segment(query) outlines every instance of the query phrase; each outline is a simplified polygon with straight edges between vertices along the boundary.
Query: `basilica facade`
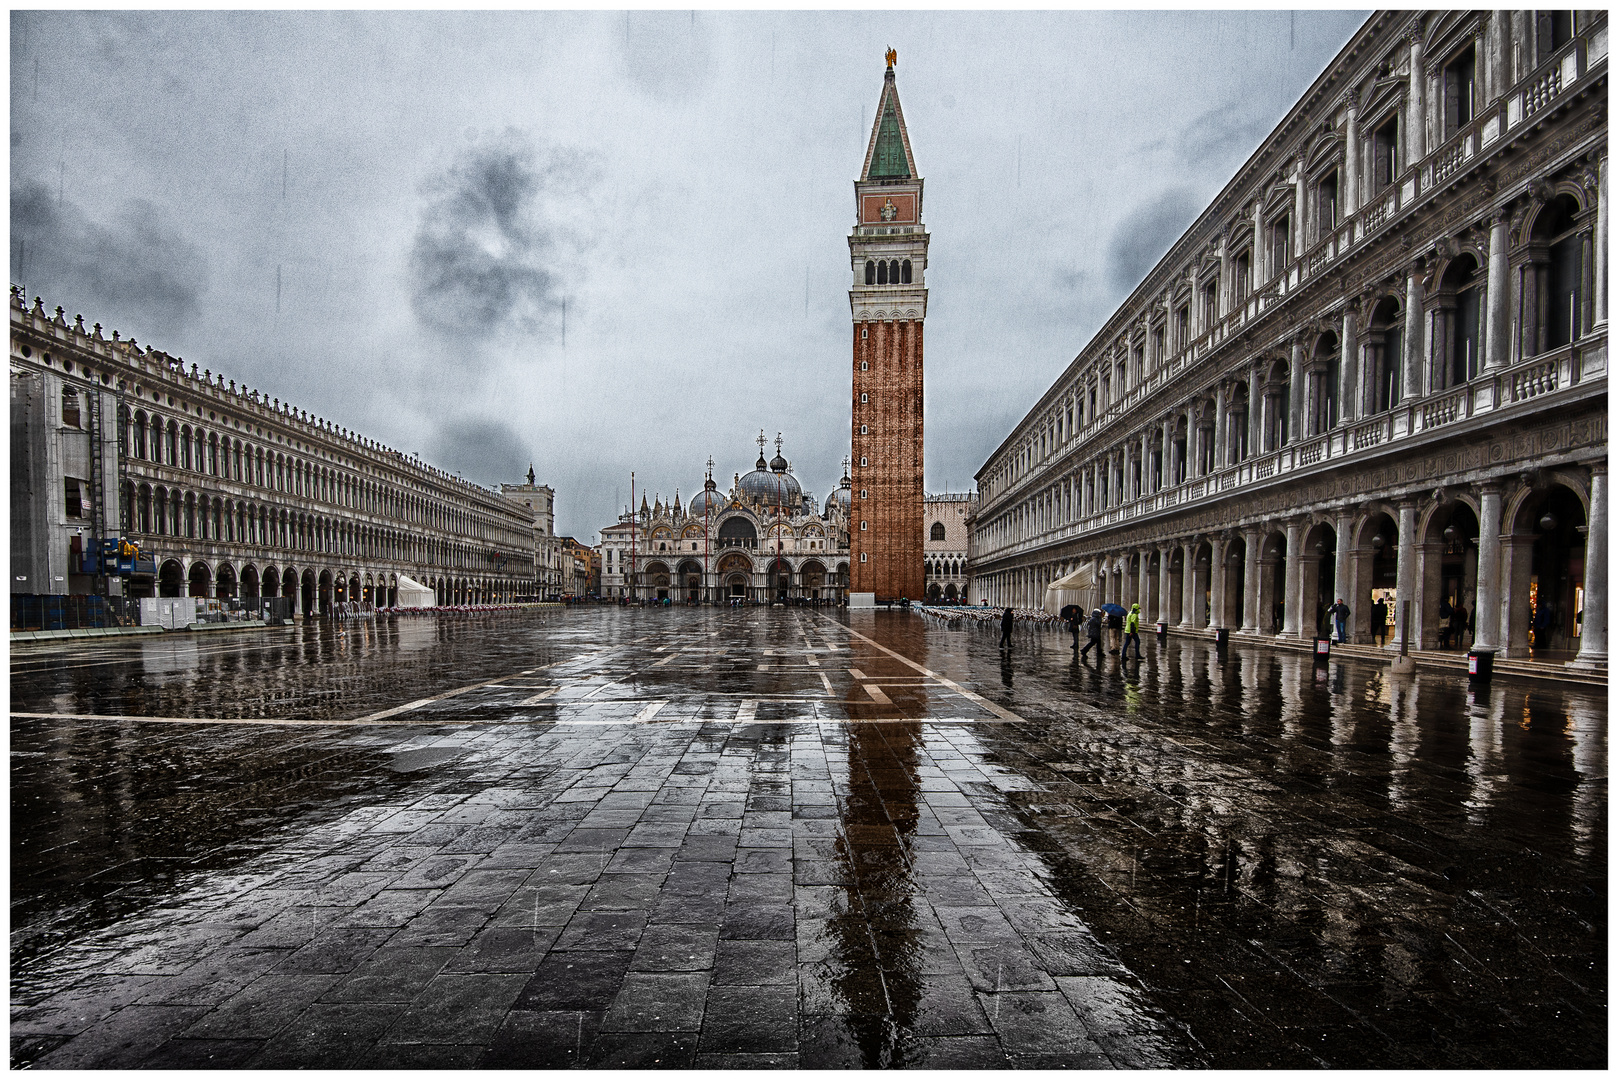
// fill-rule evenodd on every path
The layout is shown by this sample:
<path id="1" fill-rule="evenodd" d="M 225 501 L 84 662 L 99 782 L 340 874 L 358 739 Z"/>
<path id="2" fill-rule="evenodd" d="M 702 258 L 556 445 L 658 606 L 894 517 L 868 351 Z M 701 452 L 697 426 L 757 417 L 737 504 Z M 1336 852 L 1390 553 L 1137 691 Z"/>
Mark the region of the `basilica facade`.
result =
<path id="1" fill-rule="evenodd" d="M 781 452 L 782 440 L 777 437 L 775 458 L 766 460 L 761 432 L 758 459 L 752 471 L 735 475 L 729 492 L 719 491 L 710 460 L 702 489 L 683 506 L 677 493 L 671 503 L 642 496 L 639 508 L 622 514 L 616 523 L 601 530 L 601 594 L 604 598 L 685 603 L 841 602 L 847 599 L 849 572 L 849 512 L 851 481 L 846 469 L 839 486 L 821 504 L 804 491 Z"/>
<path id="2" fill-rule="evenodd" d="M 1454 11 L 1374 13 L 1238 172 L 981 467 L 970 554 L 975 591 L 991 602 L 1041 607 L 1053 582 L 1097 580 L 1100 598 L 1141 605 L 1146 618 L 1187 633 L 1225 631 L 1268 640 L 1312 638 L 1337 600 L 1347 605 L 1350 641 L 1396 648 L 1476 647 L 1512 656 L 1604 667 L 1606 660 L 1608 18 L 1605 12 Z"/>

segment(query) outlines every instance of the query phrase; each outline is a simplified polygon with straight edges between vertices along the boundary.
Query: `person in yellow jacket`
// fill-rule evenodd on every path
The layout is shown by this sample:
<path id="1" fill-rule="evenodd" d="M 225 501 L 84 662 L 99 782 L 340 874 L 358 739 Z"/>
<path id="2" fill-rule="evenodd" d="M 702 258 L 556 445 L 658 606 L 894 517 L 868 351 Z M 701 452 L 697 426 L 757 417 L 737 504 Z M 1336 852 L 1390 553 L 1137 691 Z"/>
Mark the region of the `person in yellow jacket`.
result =
<path id="1" fill-rule="evenodd" d="M 1131 642 L 1134 647 L 1136 659 L 1141 659 L 1140 640 L 1139 631 L 1141 618 L 1140 607 L 1137 603 L 1132 605 L 1128 614 L 1125 619 L 1124 632 L 1124 641 L 1121 658 L 1127 659 Z"/>

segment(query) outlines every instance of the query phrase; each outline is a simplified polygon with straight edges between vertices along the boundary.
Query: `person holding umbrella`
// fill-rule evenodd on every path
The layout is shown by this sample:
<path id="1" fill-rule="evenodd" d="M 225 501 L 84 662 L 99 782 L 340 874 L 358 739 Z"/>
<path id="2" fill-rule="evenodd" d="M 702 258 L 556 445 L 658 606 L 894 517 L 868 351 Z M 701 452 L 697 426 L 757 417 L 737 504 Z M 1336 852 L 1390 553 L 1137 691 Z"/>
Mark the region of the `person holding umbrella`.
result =
<path id="1" fill-rule="evenodd" d="M 1086 658 L 1091 648 L 1095 648 L 1099 654 L 1101 650 L 1101 638 L 1103 615 L 1102 611 L 1098 608 L 1093 610 L 1089 617 L 1084 623 L 1087 641 L 1080 653 L 1080 659 Z"/>
<path id="2" fill-rule="evenodd" d="M 1079 638 L 1082 624 L 1080 618 L 1082 611 L 1077 605 L 1066 605 L 1059 611 L 1059 617 L 1066 622 L 1073 639 L 1073 648 L 1076 652 L 1079 648 Z"/>
<path id="3" fill-rule="evenodd" d="M 1009 648 L 1011 644 L 1015 617 L 1013 608 L 1008 606 L 1004 610 L 1001 621 L 1002 631 L 1000 642 L 1000 647 Z"/>
<path id="4" fill-rule="evenodd" d="M 1123 633 L 1123 619 L 1126 613 L 1124 608 L 1118 604 L 1109 602 L 1100 607 L 1105 616 L 1108 635 L 1109 654 L 1119 655 Z"/>

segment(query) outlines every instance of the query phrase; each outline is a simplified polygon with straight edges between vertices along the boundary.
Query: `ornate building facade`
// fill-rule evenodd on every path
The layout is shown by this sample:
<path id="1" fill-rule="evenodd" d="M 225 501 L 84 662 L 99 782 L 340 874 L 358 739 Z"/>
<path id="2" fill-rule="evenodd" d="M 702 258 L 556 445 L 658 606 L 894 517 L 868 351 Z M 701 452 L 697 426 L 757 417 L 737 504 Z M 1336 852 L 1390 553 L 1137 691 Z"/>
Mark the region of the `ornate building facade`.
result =
<path id="1" fill-rule="evenodd" d="M 686 603 L 767 602 L 807 600 L 837 602 L 847 599 L 850 565 L 849 532 L 850 478 L 846 469 L 839 487 L 820 505 L 801 486 L 781 452 L 781 439 L 777 437 L 775 458 L 766 462 L 761 432 L 758 460 L 750 473 L 736 475 L 729 493 L 720 493 L 709 463 L 702 490 L 683 507 L 677 493 L 671 505 L 642 497 L 640 509 L 623 514 L 616 523 L 601 530 L 601 586 L 603 597 Z"/>
<path id="2" fill-rule="evenodd" d="M 856 223 L 849 238 L 853 283 L 850 299 L 853 320 L 852 447 L 855 497 L 851 538 L 851 606 L 870 606 L 878 601 L 923 596 L 923 326 L 926 314 L 925 268 L 929 237 L 922 223 L 923 182 L 917 173 L 896 89 L 893 51 L 889 49 L 887 70 L 860 178 L 855 183 Z"/>
<path id="3" fill-rule="evenodd" d="M 393 604 L 402 576 L 432 587 L 440 604 L 529 600 L 538 594 L 533 510 L 219 375 L 152 349 L 67 319 L 60 306 L 52 317 L 37 298 L 30 310 L 15 287 L 11 298 L 11 524 L 13 593 L 90 593 L 94 584 L 82 561 L 96 539 L 122 538 L 139 543 L 142 556 L 127 579 L 130 596 L 288 597 L 296 614 L 325 614 L 338 602 Z M 114 576 L 108 585 L 118 591 L 126 579 Z"/>
<path id="4" fill-rule="evenodd" d="M 969 531 L 969 518 L 977 499 L 970 493 L 929 494 L 924 501 L 924 563 L 925 597 L 930 603 L 943 600 L 964 602 L 970 600 Z"/>
<path id="5" fill-rule="evenodd" d="M 1337 597 L 1350 606 L 1352 640 L 1425 648 L 1464 643 L 1509 655 L 1606 664 L 1607 244 L 1607 13 L 1514 11 L 1376 12 L 982 467 L 972 533 L 973 582 L 991 602 L 1039 606 L 1049 583 L 1091 563 L 1107 599 L 1141 603 L 1145 616 L 1188 632 L 1223 628 L 1255 637 L 1311 637 Z M 1387 604 L 1389 626 L 1372 625 L 1378 603 Z"/>
<path id="6" fill-rule="evenodd" d="M 571 564 L 563 555 L 561 538 L 555 533 L 555 491 L 547 485 L 537 485 L 533 467 L 530 463 L 525 485 L 502 484 L 498 487 L 502 495 L 527 507 L 533 516 L 533 541 L 535 556 L 537 595 L 546 600 L 558 599 L 565 593 L 564 578 L 571 574 Z"/>

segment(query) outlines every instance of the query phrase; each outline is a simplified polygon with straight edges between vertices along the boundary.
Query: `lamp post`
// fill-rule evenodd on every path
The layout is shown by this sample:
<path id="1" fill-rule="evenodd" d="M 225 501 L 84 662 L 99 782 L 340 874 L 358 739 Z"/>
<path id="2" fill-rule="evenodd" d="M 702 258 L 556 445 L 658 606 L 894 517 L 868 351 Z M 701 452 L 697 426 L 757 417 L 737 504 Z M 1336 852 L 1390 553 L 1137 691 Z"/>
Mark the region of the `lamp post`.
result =
<path id="1" fill-rule="evenodd" d="M 635 474 L 632 470 L 631 477 L 631 498 L 630 507 L 631 523 L 630 572 L 628 583 L 630 599 L 638 601 L 638 593 L 635 587 L 636 553 L 636 526 L 638 512 L 634 506 L 635 482 Z"/>

